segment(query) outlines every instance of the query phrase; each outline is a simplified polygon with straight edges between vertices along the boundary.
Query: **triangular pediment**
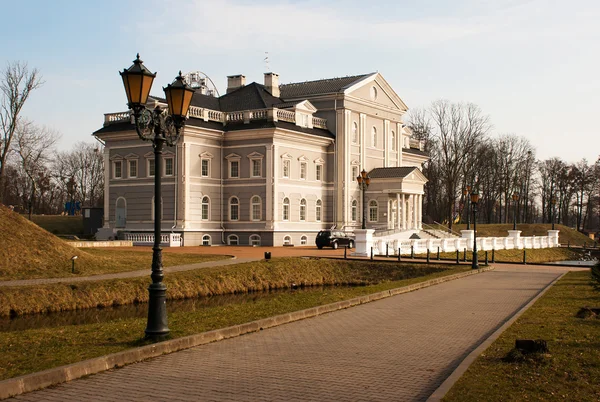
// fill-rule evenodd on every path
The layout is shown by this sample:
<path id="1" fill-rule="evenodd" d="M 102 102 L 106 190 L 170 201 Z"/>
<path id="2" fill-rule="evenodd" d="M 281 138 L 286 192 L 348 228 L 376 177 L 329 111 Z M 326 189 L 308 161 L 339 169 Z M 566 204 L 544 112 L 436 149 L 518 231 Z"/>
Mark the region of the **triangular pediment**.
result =
<path id="1" fill-rule="evenodd" d="M 124 158 L 120 154 L 116 154 L 111 157 L 110 156 L 110 160 L 123 160 Z"/>
<path id="2" fill-rule="evenodd" d="M 298 157 L 298 160 L 301 161 L 305 162 L 309 160 L 308 159 L 305 155 L 300 155 L 302 156 Z"/>
<path id="3" fill-rule="evenodd" d="M 293 158 L 292 155 L 286 152 L 287 153 L 282 154 L 281 157 L 283 159 L 291 159 Z"/>
<path id="4" fill-rule="evenodd" d="M 326 161 L 322 158 L 320 157 L 316 159 L 315 158 L 314 163 L 318 164 L 322 164 Z"/>
<path id="5" fill-rule="evenodd" d="M 139 155 L 131 153 L 130 153 L 125 156 L 125 159 L 139 159 Z"/>
<path id="6" fill-rule="evenodd" d="M 343 93 L 351 97 L 359 98 L 365 101 L 397 109 L 403 112 L 407 111 L 408 107 L 384 78 L 380 73 L 374 73 L 367 76 L 345 89 Z"/>
<path id="7" fill-rule="evenodd" d="M 212 159 L 213 157 L 213 155 L 211 153 L 207 152 L 202 152 L 199 156 L 200 158 L 205 159 Z"/>
<path id="8" fill-rule="evenodd" d="M 294 108 L 297 111 L 302 111 L 307 112 L 311 114 L 317 112 L 317 108 L 309 101 L 305 100 L 295 105 Z"/>
<path id="9" fill-rule="evenodd" d="M 235 153 L 231 153 L 224 157 L 226 158 L 224 159 L 231 160 L 241 159 L 241 156 Z"/>
<path id="10" fill-rule="evenodd" d="M 258 152 L 253 152 L 247 156 L 248 158 L 253 159 L 260 158 L 264 158 L 264 155 Z"/>

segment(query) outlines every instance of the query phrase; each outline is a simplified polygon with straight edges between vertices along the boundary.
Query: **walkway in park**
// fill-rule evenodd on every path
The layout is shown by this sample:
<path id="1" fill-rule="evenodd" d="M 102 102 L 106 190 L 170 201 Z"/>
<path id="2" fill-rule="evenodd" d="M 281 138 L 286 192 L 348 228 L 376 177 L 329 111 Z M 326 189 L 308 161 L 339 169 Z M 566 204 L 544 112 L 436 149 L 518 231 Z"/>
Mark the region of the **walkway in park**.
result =
<path id="1" fill-rule="evenodd" d="M 226 340 L 178 352 L 17 397 L 20 401 L 65 401 L 76 400 L 121 401 L 154 400 L 193 401 L 281 401 L 312 400 L 361 401 L 425 401 L 469 353 L 563 272 L 565 268 L 513 265 L 498 265 L 495 270 L 463 278 L 409 293 Z"/>

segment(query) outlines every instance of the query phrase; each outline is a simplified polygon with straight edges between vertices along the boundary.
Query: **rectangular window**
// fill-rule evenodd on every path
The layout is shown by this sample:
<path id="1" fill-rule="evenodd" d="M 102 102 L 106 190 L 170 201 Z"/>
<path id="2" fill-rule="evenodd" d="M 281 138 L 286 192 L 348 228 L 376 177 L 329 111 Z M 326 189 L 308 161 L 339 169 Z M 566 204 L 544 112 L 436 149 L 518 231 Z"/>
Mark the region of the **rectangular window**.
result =
<path id="1" fill-rule="evenodd" d="M 255 159 L 253 160 L 252 161 L 252 176 L 255 177 L 261 177 L 262 173 L 261 164 L 261 160 Z"/>
<path id="2" fill-rule="evenodd" d="M 261 206 L 258 204 L 253 204 L 252 207 L 252 220 L 260 220 L 261 210 Z"/>
<path id="3" fill-rule="evenodd" d="M 173 165 L 173 158 L 165 158 L 165 176 L 173 176 L 174 172 Z"/>
<path id="4" fill-rule="evenodd" d="M 289 204 L 284 204 L 283 207 L 283 219 L 284 221 L 288 221 L 289 219 Z"/>
<path id="5" fill-rule="evenodd" d="M 129 163 L 129 176 L 130 178 L 134 178 L 137 177 L 137 160 L 130 160 Z"/>
<path id="6" fill-rule="evenodd" d="M 315 176 L 315 177 L 317 181 L 321 181 L 322 179 L 322 172 L 323 166 L 321 165 L 316 165 Z"/>
<path id="7" fill-rule="evenodd" d="M 201 176 L 204 177 L 208 177 L 210 173 L 209 170 L 209 160 L 205 159 L 202 159 L 201 162 Z"/>
<path id="8" fill-rule="evenodd" d="M 235 204 L 232 204 L 230 208 L 230 220 L 234 220 L 235 221 L 239 220 L 239 205 Z"/>
<path id="9" fill-rule="evenodd" d="M 155 161 L 154 159 L 150 159 L 148 162 L 148 176 L 153 177 L 155 176 Z"/>
<path id="10" fill-rule="evenodd" d="M 301 162 L 300 167 L 300 179 L 306 179 L 306 170 L 307 166 L 305 162 Z"/>
<path id="11" fill-rule="evenodd" d="M 289 178 L 290 176 L 290 160 L 284 160 L 283 163 L 283 177 L 285 178 Z"/>
<path id="12" fill-rule="evenodd" d="M 239 161 L 230 161 L 230 178 L 239 178 Z"/>
<path id="13" fill-rule="evenodd" d="M 118 161 L 114 162 L 114 178 L 122 178 L 122 163 L 121 161 Z"/>

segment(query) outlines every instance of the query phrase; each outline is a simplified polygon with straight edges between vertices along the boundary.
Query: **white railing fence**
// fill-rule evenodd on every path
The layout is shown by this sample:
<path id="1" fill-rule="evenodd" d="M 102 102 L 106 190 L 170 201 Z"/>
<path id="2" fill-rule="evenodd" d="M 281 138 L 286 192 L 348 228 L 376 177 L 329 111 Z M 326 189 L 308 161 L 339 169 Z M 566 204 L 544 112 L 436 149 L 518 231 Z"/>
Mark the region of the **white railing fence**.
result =
<path id="1" fill-rule="evenodd" d="M 125 240 L 132 241 L 134 246 L 137 245 L 153 245 L 155 237 L 153 233 L 124 233 Z M 171 247 L 182 247 L 182 237 L 180 233 L 168 233 L 166 234 L 161 234 L 161 245 Z"/>
<path id="2" fill-rule="evenodd" d="M 437 253 L 439 247 L 440 252 L 472 251 L 474 243 L 472 237 L 427 239 L 403 239 L 393 238 L 393 235 L 375 238 L 371 235 L 366 234 L 369 230 L 355 230 L 357 248 L 354 255 L 370 255 L 373 248 L 373 255 L 387 255 L 391 256 L 416 254 L 426 254 L 428 250 L 432 253 Z M 478 251 L 486 251 L 510 249 L 530 249 L 559 247 L 558 236 L 558 231 L 548 231 L 548 236 L 514 237 L 480 237 L 476 238 Z"/>

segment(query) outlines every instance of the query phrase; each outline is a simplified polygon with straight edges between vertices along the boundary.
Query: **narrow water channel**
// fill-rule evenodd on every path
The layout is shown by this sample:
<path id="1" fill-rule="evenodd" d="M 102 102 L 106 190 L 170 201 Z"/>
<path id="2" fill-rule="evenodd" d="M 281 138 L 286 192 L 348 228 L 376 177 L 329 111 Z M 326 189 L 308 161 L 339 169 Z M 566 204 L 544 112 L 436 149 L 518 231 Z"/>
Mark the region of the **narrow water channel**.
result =
<path id="1" fill-rule="evenodd" d="M 11 318 L 0 318 L 0 332 L 11 332 L 39 328 L 49 328 L 70 325 L 79 325 L 108 322 L 119 319 L 128 318 L 142 318 L 147 316 L 147 303 L 109 307 L 98 309 L 89 309 L 43 314 L 24 315 Z M 203 308 L 222 306 L 230 304 L 245 304 L 276 297 L 282 294 L 317 292 L 324 292 L 326 287 L 311 287 L 307 288 L 272 290 L 268 291 L 238 294 L 231 294 L 191 299 L 167 301 L 167 309 L 171 312 L 188 312 Z"/>

